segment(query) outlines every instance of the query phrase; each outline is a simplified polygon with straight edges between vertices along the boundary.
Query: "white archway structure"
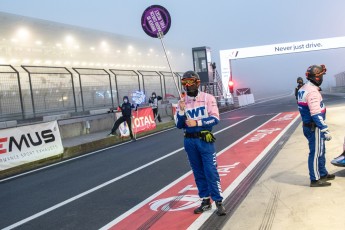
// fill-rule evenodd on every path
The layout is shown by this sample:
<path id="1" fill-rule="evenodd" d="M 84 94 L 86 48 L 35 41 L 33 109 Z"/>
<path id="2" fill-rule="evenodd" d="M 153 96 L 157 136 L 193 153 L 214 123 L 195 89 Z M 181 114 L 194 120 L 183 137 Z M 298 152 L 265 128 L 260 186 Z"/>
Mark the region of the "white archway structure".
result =
<path id="1" fill-rule="evenodd" d="M 232 79 L 231 60 L 266 56 L 286 54 L 293 53 L 313 51 L 329 49 L 344 48 L 345 46 L 345 37 L 336 37 L 332 38 L 323 39 L 315 40 L 311 40 L 294 42 L 286 43 L 274 44 L 270 45 L 241 48 L 225 50 L 220 50 L 221 73 L 223 86 L 225 87 L 224 94 L 228 91 L 228 85 L 229 79 Z"/>

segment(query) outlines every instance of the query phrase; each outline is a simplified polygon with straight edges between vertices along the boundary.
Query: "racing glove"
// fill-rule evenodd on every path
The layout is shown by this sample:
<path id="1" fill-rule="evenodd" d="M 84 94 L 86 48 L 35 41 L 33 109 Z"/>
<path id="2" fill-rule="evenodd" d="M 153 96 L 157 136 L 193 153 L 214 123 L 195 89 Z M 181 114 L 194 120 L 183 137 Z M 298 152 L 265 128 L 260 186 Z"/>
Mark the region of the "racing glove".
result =
<path id="1" fill-rule="evenodd" d="M 322 134 L 324 139 L 326 140 L 324 141 L 329 141 L 333 138 L 332 137 L 329 130 L 327 129 L 325 130 L 321 130 L 321 134 Z"/>
<path id="2" fill-rule="evenodd" d="M 213 134 L 209 131 L 201 131 L 201 134 L 202 140 L 208 143 L 214 143 L 216 139 Z"/>

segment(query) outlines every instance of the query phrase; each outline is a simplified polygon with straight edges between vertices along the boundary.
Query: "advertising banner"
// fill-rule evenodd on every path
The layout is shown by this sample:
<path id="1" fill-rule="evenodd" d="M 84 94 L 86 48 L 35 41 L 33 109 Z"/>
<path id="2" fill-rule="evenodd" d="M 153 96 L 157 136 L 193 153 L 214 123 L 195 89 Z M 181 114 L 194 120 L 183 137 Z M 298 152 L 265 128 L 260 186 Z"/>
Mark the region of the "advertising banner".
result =
<path id="1" fill-rule="evenodd" d="M 132 119 L 133 125 L 133 133 L 138 133 L 155 129 L 156 128 L 156 124 L 154 120 L 153 111 L 151 107 L 148 107 L 144 108 L 138 108 L 138 111 L 134 111 L 133 114 L 133 121 Z"/>
<path id="2" fill-rule="evenodd" d="M 315 40 L 297 41 L 293 42 L 276 44 L 260 46 L 241 48 L 225 50 L 220 50 L 220 56 L 222 60 L 223 58 L 226 67 L 230 58 L 232 60 L 237 59 L 248 58 L 282 54 L 295 53 L 313 51 L 329 49 L 344 48 L 345 46 L 345 37 L 332 37 L 334 38 L 319 39 Z"/>
<path id="3" fill-rule="evenodd" d="M 340 37 L 337 37 L 321 39 L 312 40 L 298 41 L 286 43 L 275 44 L 260 46 L 222 50 L 219 51 L 220 53 L 221 73 L 223 85 L 226 85 L 229 80 L 229 77 L 231 73 L 231 60 L 242 59 L 247 58 L 258 57 L 287 54 L 294 53 L 306 52 L 331 49 L 344 48 L 345 46 L 345 37 L 344 36 Z"/>
<path id="4" fill-rule="evenodd" d="M 132 130 L 133 134 L 135 134 L 143 132 L 152 130 L 156 128 L 156 124 L 154 120 L 153 112 L 151 107 L 147 107 L 145 108 L 140 108 L 139 107 L 137 111 L 132 111 Z M 127 137 L 130 135 L 129 132 L 129 128 L 126 122 L 124 122 L 119 126 L 119 130 L 122 137 Z M 121 115 L 122 117 L 121 112 L 119 112 L 115 114 L 117 120 Z"/>
<path id="5" fill-rule="evenodd" d="M 63 153 L 63 147 L 59 130 L 57 121 L 50 122 L 32 125 L 0 130 L 0 171 L 4 170 L 27 163 L 39 160 Z"/>

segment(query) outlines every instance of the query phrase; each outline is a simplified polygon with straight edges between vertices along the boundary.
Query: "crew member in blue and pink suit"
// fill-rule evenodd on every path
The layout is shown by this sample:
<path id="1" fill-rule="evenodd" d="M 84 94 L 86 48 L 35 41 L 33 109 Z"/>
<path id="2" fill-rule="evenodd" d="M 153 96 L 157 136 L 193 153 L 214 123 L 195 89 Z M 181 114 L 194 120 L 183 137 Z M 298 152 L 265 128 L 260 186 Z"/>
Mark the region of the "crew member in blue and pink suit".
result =
<path id="1" fill-rule="evenodd" d="M 325 65 L 311 65 L 306 72 L 306 77 L 309 81 L 298 90 L 298 107 L 302 118 L 303 126 L 303 132 L 308 141 L 309 149 L 308 165 L 310 180 L 310 187 L 322 187 L 332 185 L 327 181 L 335 179 L 335 174 L 329 174 L 326 168 L 326 163 L 325 154 L 326 150 L 325 145 L 325 140 L 328 141 L 332 139 L 330 132 L 326 123 L 325 124 L 326 110 L 319 87 L 322 83 L 324 74 L 326 73 L 326 69 Z"/>
<path id="2" fill-rule="evenodd" d="M 176 126 L 180 129 L 184 129 L 184 146 L 188 156 L 189 162 L 193 172 L 198 191 L 199 196 L 202 200 L 201 206 L 194 210 L 194 214 L 199 214 L 212 208 L 210 197 L 215 202 L 217 210 L 217 214 L 221 216 L 226 214 L 226 212 L 222 202 L 223 199 L 219 174 L 217 170 L 216 153 L 214 144 L 215 138 L 211 132 L 213 126 L 219 124 L 219 110 L 214 96 L 203 92 L 199 91 L 200 81 L 198 74 L 193 71 L 187 71 L 182 77 L 181 82 L 187 95 L 184 96 L 179 102 L 177 110 L 177 117 Z"/>

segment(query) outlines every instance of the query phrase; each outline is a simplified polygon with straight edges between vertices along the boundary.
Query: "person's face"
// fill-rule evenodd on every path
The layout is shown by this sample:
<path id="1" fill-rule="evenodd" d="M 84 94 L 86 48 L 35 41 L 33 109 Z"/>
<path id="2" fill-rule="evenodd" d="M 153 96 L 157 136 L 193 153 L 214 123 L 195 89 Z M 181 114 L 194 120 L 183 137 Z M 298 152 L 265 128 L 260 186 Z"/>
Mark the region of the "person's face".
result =
<path id="1" fill-rule="evenodd" d="M 186 86 L 185 85 L 185 90 L 188 92 L 193 92 L 198 90 L 198 85 L 196 84 L 192 84 L 194 85 Z"/>

